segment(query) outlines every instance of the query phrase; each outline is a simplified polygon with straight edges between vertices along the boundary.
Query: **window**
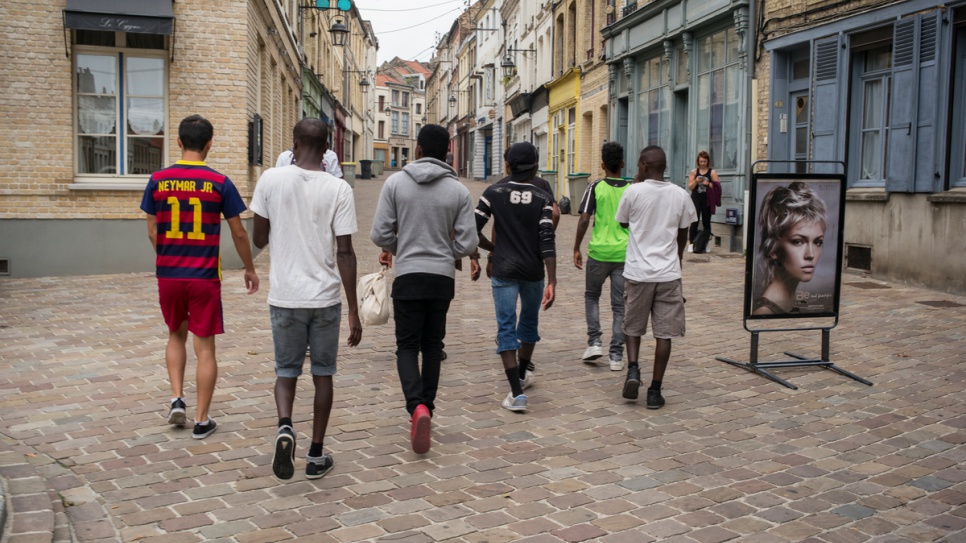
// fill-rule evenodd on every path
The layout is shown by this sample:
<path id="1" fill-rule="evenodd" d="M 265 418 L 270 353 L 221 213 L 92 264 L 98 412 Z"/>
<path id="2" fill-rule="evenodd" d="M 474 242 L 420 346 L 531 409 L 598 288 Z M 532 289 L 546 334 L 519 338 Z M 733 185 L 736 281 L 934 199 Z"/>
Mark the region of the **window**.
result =
<path id="1" fill-rule="evenodd" d="M 494 70 L 488 67 L 485 71 L 485 81 L 484 85 L 485 89 L 485 99 L 487 104 L 491 103 L 494 99 Z"/>
<path id="2" fill-rule="evenodd" d="M 392 106 L 394 106 L 398 107 L 399 105 L 399 96 L 400 94 L 398 90 L 393 90 L 392 93 Z"/>
<path id="3" fill-rule="evenodd" d="M 670 114 L 669 110 L 670 92 L 669 85 L 663 73 L 664 63 L 660 55 L 643 62 L 639 67 L 640 82 L 639 105 L 639 143 L 642 148 L 651 145 L 658 145 L 665 149 L 670 149 Z"/>
<path id="4" fill-rule="evenodd" d="M 567 174 L 574 173 L 576 170 L 576 139 L 577 135 L 576 124 L 576 109 L 571 107 L 568 111 L 568 161 Z M 574 197 L 580 198 L 580 195 L 571 195 Z"/>
<path id="5" fill-rule="evenodd" d="M 401 107 L 408 108 L 409 106 L 409 98 L 410 94 L 407 92 L 402 92 L 402 100 Z"/>
<path id="6" fill-rule="evenodd" d="M 75 46 L 73 55 L 75 112 L 76 171 L 77 175 L 107 176 L 148 175 L 162 168 L 166 154 L 166 108 L 167 66 L 164 36 L 79 30 L 74 32 Z"/>
<path id="7" fill-rule="evenodd" d="M 385 96 L 381 95 L 378 98 L 378 111 L 381 112 L 385 110 Z"/>
<path id="8" fill-rule="evenodd" d="M 698 40 L 696 44 L 698 81 L 697 144 L 699 150 L 708 150 L 713 167 L 722 170 L 733 170 L 737 167 L 739 134 L 738 129 L 739 107 L 738 100 L 739 78 L 738 55 L 738 41 L 735 29 L 730 27 L 724 30 Z"/>
<path id="9" fill-rule="evenodd" d="M 378 138 L 381 139 L 385 139 L 384 128 L 385 130 L 385 121 L 379 121 L 378 124 Z"/>
<path id="10" fill-rule="evenodd" d="M 858 117 L 856 125 L 859 132 L 858 136 L 859 180 L 864 181 L 884 182 L 886 165 L 884 159 L 888 145 L 888 128 L 892 80 L 891 76 L 892 54 L 892 44 L 856 53 L 854 68 L 859 76 L 854 96 L 860 109 L 855 113 Z"/>
<path id="11" fill-rule="evenodd" d="M 391 134 L 399 134 L 399 111 L 391 111 Z"/>
<path id="12" fill-rule="evenodd" d="M 955 72 L 953 111 L 953 130 L 950 171 L 950 187 L 966 187 L 966 24 L 956 30 L 956 46 L 954 56 L 954 68 Z"/>
<path id="13" fill-rule="evenodd" d="M 422 104 L 420 103 L 416 103 L 415 106 L 415 112 L 418 116 L 419 115 L 422 113 Z"/>
<path id="14" fill-rule="evenodd" d="M 402 117 L 401 134 L 405 135 L 409 135 L 409 122 L 410 116 L 408 112 L 402 112 Z"/>

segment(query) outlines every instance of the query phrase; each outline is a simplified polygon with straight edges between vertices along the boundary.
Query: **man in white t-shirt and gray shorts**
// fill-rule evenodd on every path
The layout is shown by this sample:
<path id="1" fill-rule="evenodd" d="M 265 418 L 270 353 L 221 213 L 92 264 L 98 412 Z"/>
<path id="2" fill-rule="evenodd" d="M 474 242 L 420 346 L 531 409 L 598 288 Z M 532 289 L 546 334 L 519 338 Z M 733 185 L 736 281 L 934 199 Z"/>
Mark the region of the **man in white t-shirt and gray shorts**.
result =
<path id="1" fill-rule="evenodd" d="M 259 249 L 271 243 L 270 291 L 269 298 L 277 377 L 274 391 L 279 420 L 272 466 L 277 478 L 289 479 L 294 475 L 295 433 L 292 416 L 297 381 L 310 345 L 311 374 L 315 388 L 312 439 L 306 462 L 306 477 L 312 479 L 324 476 L 335 465 L 331 455 L 323 453 L 322 446 L 333 401 L 333 376 L 336 370 L 341 314 L 341 283 L 348 305 L 349 332 L 348 347 L 359 345 L 362 331 L 356 294 L 356 259 L 351 238 L 357 227 L 352 188 L 345 182 L 320 169 L 328 139 L 328 126 L 317 119 L 305 118 L 293 130 L 295 164 L 265 170 L 257 183 L 250 207 L 255 214 L 253 240 Z"/>
<path id="2" fill-rule="evenodd" d="M 656 343 L 652 382 L 647 391 L 647 409 L 658 409 L 665 404 L 661 391 L 662 380 L 670 357 L 672 339 L 684 337 L 685 331 L 684 301 L 681 280 L 681 262 L 688 239 L 688 228 L 696 219 L 695 209 L 688 194 L 683 188 L 663 180 L 666 167 L 666 154 L 659 146 L 650 146 L 641 151 L 638 163 L 637 181 L 625 191 L 618 206 L 616 220 L 630 231 L 623 276 L 625 280 L 625 314 L 623 329 L 628 357 L 628 371 L 623 390 L 623 398 L 636 400 L 641 382 L 639 362 L 640 339 L 646 332 L 649 315 Z"/>

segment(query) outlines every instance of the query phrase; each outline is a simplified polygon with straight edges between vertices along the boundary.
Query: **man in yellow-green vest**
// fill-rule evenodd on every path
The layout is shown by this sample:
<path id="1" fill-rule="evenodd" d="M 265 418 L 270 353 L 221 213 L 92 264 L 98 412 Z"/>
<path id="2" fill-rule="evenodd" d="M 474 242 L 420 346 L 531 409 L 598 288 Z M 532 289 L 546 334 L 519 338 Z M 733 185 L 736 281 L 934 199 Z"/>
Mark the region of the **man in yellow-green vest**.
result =
<path id="1" fill-rule="evenodd" d="M 588 345 L 582 356 L 584 363 L 597 364 L 596 360 L 603 356 L 600 321 L 599 300 L 605 280 L 610 277 L 611 308 L 613 313 L 612 334 L 609 349 L 609 366 L 612 371 L 622 371 L 623 365 L 624 341 L 622 327 L 624 312 L 624 283 L 623 272 L 628 239 L 628 230 L 622 227 L 614 218 L 623 193 L 631 182 L 621 178 L 620 173 L 624 166 L 622 145 L 615 142 L 606 142 L 602 148 L 602 167 L 606 175 L 603 179 L 596 181 L 587 188 L 578 207 L 580 215 L 577 228 L 574 249 L 574 264 L 579 269 L 584 269 L 580 245 L 593 216 L 593 230 L 588 246 L 585 286 L 585 311 L 587 323 Z"/>

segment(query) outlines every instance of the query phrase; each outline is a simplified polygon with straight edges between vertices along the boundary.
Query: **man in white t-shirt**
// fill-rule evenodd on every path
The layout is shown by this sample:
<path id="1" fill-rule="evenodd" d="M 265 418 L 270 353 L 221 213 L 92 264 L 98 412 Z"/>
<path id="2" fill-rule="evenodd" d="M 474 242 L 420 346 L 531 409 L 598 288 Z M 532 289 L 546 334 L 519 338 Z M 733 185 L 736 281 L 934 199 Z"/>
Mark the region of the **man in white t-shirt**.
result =
<path id="1" fill-rule="evenodd" d="M 326 149 L 320 169 L 327 172 L 336 177 L 340 178 L 344 177 L 338 158 L 335 152 L 330 149 Z M 286 150 L 281 153 L 277 159 L 275 167 L 281 167 L 294 164 L 295 160 L 292 150 Z"/>
<path id="2" fill-rule="evenodd" d="M 358 230 L 352 190 L 346 182 L 320 169 L 328 139 L 328 126 L 317 119 L 306 118 L 299 122 L 293 130 L 295 164 L 266 170 L 257 183 L 250 207 L 255 214 L 253 240 L 260 249 L 271 243 L 271 260 L 269 301 L 276 365 L 275 396 L 279 419 L 272 468 L 279 479 L 290 479 L 294 473 L 295 437 L 292 415 L 297 379 L 302 371 L 306 350 L 310 346 L 311 372 L 315 388 L 312 443 L 307 456 L 306 477 L 312 479 L 324 476 L 334 465 L 331 455 L 323 454 L 322 446 L 333 400 L 333 379 L 336 369 L 341 313 L 341 282 L 348 303 L 349 335 L 347 345 L 358 346 L 362 333 L 356 294 L 356 258 L 350 236 Z"/>
<path id="3" fill-rule="evenodd" d="M 666 167 L 666 154 L 659 146 L 649 146 L 640 153 L 636 183 L 625 190 L 617 209 L 616 220 L 625 228 L 629 228 L 629 237 L 623 276 L 625 280 L 625 314 L 623 329 L 627 350 L 629 367 L 623 390 L 623 398 L 636 400 L 641 382 L 639 362 L 640 339 L 646 332 L 648 317 L 652 317 L 652 330 L 656 343 L 652 382 L 647 392 L 647 409 L 659 409 L 665 402 L 661 394 L 661 384 L 670 356 L 672 339 L 684 337 L 685 331 L 685 317 L 681 278 L 681 262 L 687 241 L 690 224 L 697 219 L 695 210 L 688 194 L 683 188 L 663 180 Z"/>

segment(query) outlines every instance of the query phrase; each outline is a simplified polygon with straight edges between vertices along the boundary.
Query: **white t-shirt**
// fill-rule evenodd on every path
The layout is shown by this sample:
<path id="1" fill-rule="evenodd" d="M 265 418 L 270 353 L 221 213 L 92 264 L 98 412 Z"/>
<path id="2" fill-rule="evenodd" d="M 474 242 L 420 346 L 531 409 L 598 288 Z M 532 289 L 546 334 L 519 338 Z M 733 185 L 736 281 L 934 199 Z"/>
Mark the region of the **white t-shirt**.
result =
<path id="1" fill-rule="evenodd" d="M 335 152 L 328 148 L 323 157 L 321 168 L 334 176 L 340 178 L 344 177 L 338 158 Z M 292 150 L 286 150 L 281 153 L 277 159 L 275 167 L 280 167 L 294 164 L 294 156 Z"/>
<path id="2" fill-rule="evenodd" d="M 270 287 L 268 301 L 270 305 L 288 308 L 317 308 L 330 307 L 341 302 L 341 279 L 335 259 L 336 237 L 353 234 L 358 230 L 352 189 L 346 182 L 325 172 L 308 171 L 293 165 L 265 170 L 255 187 L 250 207 L 253 212 L 270 221 L 269 242 L 271 249 Z"/>
<path id="3" fill-rule="evenodd" d="M 677 238 L 679 229 L 688 227 L 698 218 L 689 195 L 684 189 L 669 182 L 648 179 L 631 185 L 625 191 L 617 208 L 616 221 L 629 224 L 629 238 L 623 275 L 627 279 L 639 282 L 665 282 L 680 279 L 682 275 L 678 254 Z"/>

